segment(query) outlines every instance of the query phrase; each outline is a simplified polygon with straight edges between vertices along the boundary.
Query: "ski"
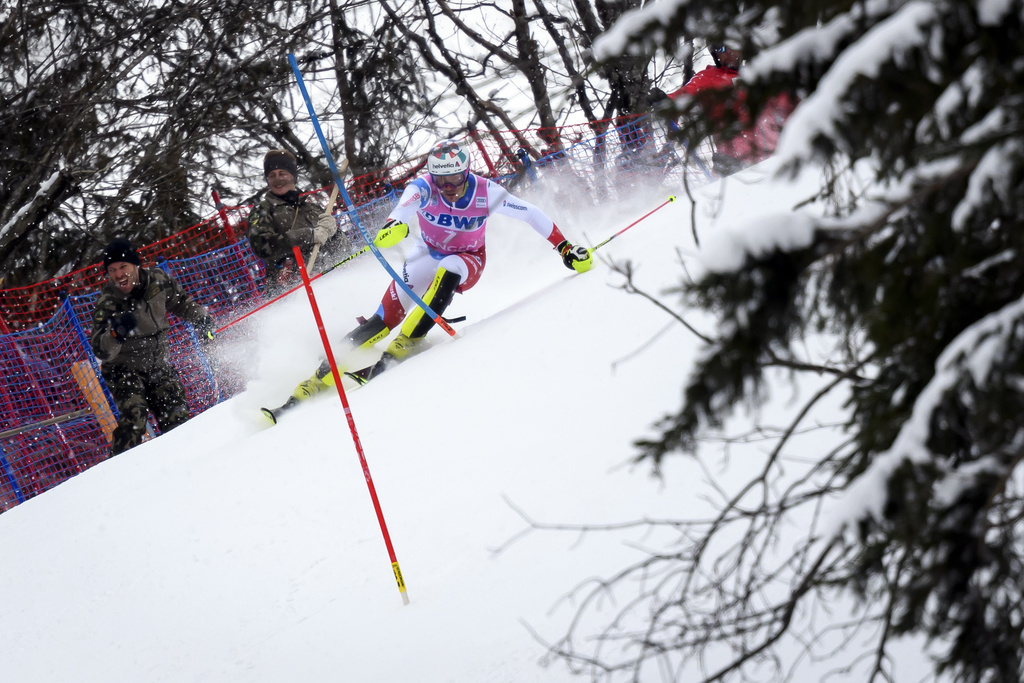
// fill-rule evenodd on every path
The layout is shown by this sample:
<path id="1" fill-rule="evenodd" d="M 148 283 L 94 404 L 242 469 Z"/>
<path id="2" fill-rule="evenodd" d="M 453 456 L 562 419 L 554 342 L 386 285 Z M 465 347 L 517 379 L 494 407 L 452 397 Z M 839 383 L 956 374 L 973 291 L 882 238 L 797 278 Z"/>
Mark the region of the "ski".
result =
<path id="1" fill-rule="evenodd" d="M 300 403 L 301 402 L 292 395 L 284 404 L 276 408 L 261 407 L 261 412 L 274 424 L 276 425 L 281 415 Z"/>
<path id="2" fill-rule="evenodd" d="M 344 375 L 354 380 L 359 386 L 363 386 L 383 370 L 383 361 L 379 360 L 377 362 L 359 370 L 344 373 Z M 381 366 L 379 370 L 377 366 Z"/>
<path id="3" fill-rule="evenodd" d="M 290 396 L 284 404 L 275 408 L 261 407 L 261 413 L 273 424 L 277 424 L 281 416 L 294 408 L 307 399 L 300 399 L 294 396 Z M 341 373 L 346 377 L 352 379 L 357 385 L 347 390 L 352 391 L 368 382 L 371 377 L 375 376 L 374 369 L 379 362 L 357 371 L 348 371 Z"/>
<path id="4" fill-rule="evenodd" d="M 352 387 L 346 384 L 348 393 L 364 385 L 390 367 L 397 364 L 405 359 L 400 359 L 389 353 L 385 352 L 374 362 L 358 370 L 341 372 L 342 378 L 351 380 Z M 280 406 L 275 408 L 262 407 L 260 412 L 273 424 L 277 424 L 281 416 L 314 395 L 318 395 L 323 392 L 323 388 L 312 395 L 290 396 L 286 402 Z M 418 345 L 406 358 L 418 354 L 427 349 L 431 345 Z M 457 322 L 465 318 L 457 318 L 452 321 Z M 301 393 L 297 388 L 296 393 Z M 360 325 L 364 321 L 360 320 Z"/>

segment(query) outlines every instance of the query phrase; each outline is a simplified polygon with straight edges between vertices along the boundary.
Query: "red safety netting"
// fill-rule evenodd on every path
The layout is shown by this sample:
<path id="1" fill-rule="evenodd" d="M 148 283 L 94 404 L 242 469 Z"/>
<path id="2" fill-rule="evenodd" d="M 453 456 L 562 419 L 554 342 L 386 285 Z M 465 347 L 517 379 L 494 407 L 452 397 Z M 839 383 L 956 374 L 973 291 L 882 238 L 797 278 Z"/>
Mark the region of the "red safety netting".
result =
<path id="1" fill-rule="evenodd" d="M 27 329 L 41 324 L 52 316 L 64 296 L 81 296 L 97 291 L 106 280 L 101 264 L 97 263 L 62 276 L 29 286 L 0 290 L 0 334 Z M 225 225 L 219 215 L 204 221 L 181 232 L 137 249 L 145 265 L 151 265 L 162 259 L 177 259 L 196 255 L 234 243 L 245 230 L 245 220 L 249 206 L 226 208 L 231 223 Z"/>
<path id="2" fill-rule="evenodd" d="M 108 453 L 107 442 L 102 429 L 100 412 L 93 409 L 94 405 L 105 407 L 110 405 L 97 379 L 98 365 L 87 349 L 82 328 L 76 321 L 71 306 L 65 303 L 48 323 L 32 330 L 0 336 L 0 510 L 5 510 L 106 458 Z"/>
<path id="3" fill-rule="evenodd" d="M 0 336 L 0 512 L 9 508 L 104 460 L 109 454 L 109 438 L 116 424 L 117 409 L 102 379 L 100 367 L 92 353 L 88 342 L 91 314 L 99 293 L 64 300 L 50 320 L 34 329 Z M 190 416 L 195 416 L 225 398 L 205 352 L 190 325 L 171 315 L 169 336 L 170 360 L 184 386 Z M 154 434 L 160 433 L 154 424 L 150 424 Z"/>
<path id="4" fill-rule="evenodd" d="M 109 437 L 116 420 L 116 407 L 107 392 L 88 340 L 92 311 L 105 276 L 100 263 L 28 287 L 0 290 L 0 512 L 107 458 Z M 630 117 L 609 122 L 524 131 L 476 132 L 461 139 L 473 148 L 473 171 L 508 186 L 544 185 L 549 181 L 572 182 L 573 195 L 601 202 L 625 200 L 639 183 L 659 182 L 674 187 L 711 180 L 708 149 L 693 151 L 669 138 L 665 129 L 645 118 Z M 250 206 L 224 207 L 216 195 L 217 214 L 182 232 L 138 249 L 145 265 L 166 269 L 224 328 L 219 336 L 229 349 L 250 344 L 246 324 L 231 324 L 267 302 L 274 292 L 298 280 L 278 281 L 289 273 L 276 272 L 274 284 L 245 237 Z M 426 155 L 350 180 L 346 186 L 355 208 L 349 211 L 341 197 L 334 211 L 339 227 L 338 240 L 327 244 L 315 269 L 321 271 L 342 263 L 365 244 L 358 228 L 370 235 L 389 213 L 407 182 L 421 173 Z M 190 326 L 171 316 L 170 359 L 185 387 L 190 415 L 196 415 L 244 388 L 246 373 L 238 358 L 201 345 Z M 319 203 L 326 202 L 330 187 L 312 191 Z"/>
<path id="5" fill-rule="evenodd" d="M 632 163 L 638 170 L 646 170 L 653 164 L 685 166 L 679 163 L 679 153 L 667 139 L 663 130 L 656 130 L 647 117 L 628 116 L 610 120 L 551 128 L 503 131 L 476 131 L 459 139 L 474 150 L 472 168 L 476 173 L 501 181 L 522 175 L 530 163 L 543 167 L 561 159 L 571 159 L 582 167 L 576 170 L 584 181 L 595 166 L 604 167 L 611 160 L 619 160 L 619 171 L 630 171 Z M 101 264 L 95 264 L 63 276 L 25 287 L 0 290 L 0 333 L 9 333 L 39 325 L 53 315 L 63 296 L 79 296 L 95 291 L 104 280 Z M 250 205 L 226 207 L 215 197 L 219 209 L 214 215 L 181 232 L 140 248 L 138 252 L 148 266 L 162 260 L 184 259 L 234 244 L 245 236 Z M 380 213 L 377 207 L 389 200 L 394 200 L 408 182 L 423 171 L 425 154 L 378 171 L 353 178 L 345 186 L 361 220 L 373 227 Z M 343 213 L 347 207 L 339 197 L 339 219 L 342 229 L 351 229 L 351 217 Z M 326 202 L 328 187 L 312 191 L 320 203 Z M 648 154 L 654 148 L 669 149 L 668 155 Z M 622 163 L 623 154 L 631 157 Z"/>
<path id="6" fill-rule="evenodd" d="M 49 425 L 32 428 L 10 437 L 0 439 L 0 513 L 32 497 L 41 493 L 106 459 L 109 452 L 103 432 L 95 417 L 91 414 L 70 419 L 57 425 Z"/>

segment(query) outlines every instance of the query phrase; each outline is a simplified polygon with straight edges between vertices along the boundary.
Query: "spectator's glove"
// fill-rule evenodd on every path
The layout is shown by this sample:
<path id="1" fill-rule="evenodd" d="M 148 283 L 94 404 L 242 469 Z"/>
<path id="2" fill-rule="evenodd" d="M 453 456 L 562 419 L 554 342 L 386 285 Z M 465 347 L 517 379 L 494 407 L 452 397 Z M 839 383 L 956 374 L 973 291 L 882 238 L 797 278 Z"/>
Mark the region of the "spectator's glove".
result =
<path id="1" fill-rule="evenodd" d="M 121 315 L 111 318 L 111 333 L 114 338 L 121 342 L 125 341 L 128 337 L 137 327 L 137 320 L 134 314 L 130 311 Z"/>
<path id="2" fill-rule="evenodd" d="M 374 239 L 374 245 L 379 248 L 388 248 L 396 245 L 409 235 L 409 227 L 407 224 L 392 218 L 387 220 Z"/>
<path id="3" fill-rule="evenodd" d="M 321 214 L 313 230 L 313 238 L 316 245 L 322 246 L 337 232 L 338 228 L 337 222 L 333 214 Z"/>
<path id="4" fill-rule="evenodd" d="M 215 337 L 216 325 L 212 317 L 209 316 L 193 326 L 200 341 L 212 341 Z"/>
<path id="5" fill-rule="evenodd" d="M 574 270 L 579 273 L 587 272 L 593 265 L 592 255 L 587 249 L 581 246 L 574 246 L 567 239 L 558 245 L 557 249 L 563 260 L 566 267 Z"/>

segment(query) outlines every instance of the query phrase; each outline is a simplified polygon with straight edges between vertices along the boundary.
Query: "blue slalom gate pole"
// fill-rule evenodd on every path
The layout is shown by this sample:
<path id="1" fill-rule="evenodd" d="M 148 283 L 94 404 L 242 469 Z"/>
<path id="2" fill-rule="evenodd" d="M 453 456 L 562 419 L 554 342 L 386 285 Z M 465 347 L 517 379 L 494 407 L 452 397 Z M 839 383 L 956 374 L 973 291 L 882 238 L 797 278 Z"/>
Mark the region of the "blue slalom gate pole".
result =
<path id="1" fill-rule="evenodd" d="M 409 287 L 386 260 L 377 247 L 373 244 L 373 240 L 362 225 L 354 206 L 343 184 L 334 159 L 328 147 L 316 114 L 305 86 L 303 78 L 294 55 L 290 53 L 288 58 L 295 77 L 323 151 L 327 160 L 336 184 L 348 210 L 354 224 L 370 250 L 399 287 L 440 327 L 451 336 L 455 336 L 456 332 L 440 315 L 435 312 L 416 294 Z"/>

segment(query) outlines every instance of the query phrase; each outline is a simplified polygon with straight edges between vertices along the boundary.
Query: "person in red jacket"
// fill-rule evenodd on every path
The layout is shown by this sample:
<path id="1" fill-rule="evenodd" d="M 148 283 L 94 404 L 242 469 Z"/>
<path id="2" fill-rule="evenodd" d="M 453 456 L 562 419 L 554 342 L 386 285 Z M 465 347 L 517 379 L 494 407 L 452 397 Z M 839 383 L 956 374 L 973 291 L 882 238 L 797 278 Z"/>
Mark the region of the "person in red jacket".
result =
<path id="1" fill-rule="evenodd" d="M 687 83 L 668 95 L 672 99 L 676 99 L 682 95 L 694 95 L 699 92 L 708 89 L 731 88 L 739 73 L 739 68 L 742 63 L 742 51 L 723 45 L 712 45 L 708 47 L 714 63 L 693 76 Z"/>
<path id="2" fill-rule="evenodd" d="M 747 166 L 764 160 L 774 151 L 782 125 L 794 107 L 789 98 L 783 94 L 770 101 L 756 121 L 751 122 L 746 102 L 746 91 L 736 84 L 743 59 L 742 51 L 723 44 L 709 46 L 714 63 L 693 76 L 684 86 L 668 95 L 674 101 L 684 97 L 696 97 L 701 103 L 708 117 L 713 120 L 723 118 L 731 107 L 742 128 L 741 132 L 731 137 L 719 135 L 714 138 L 715 148 L 712 159 L 715 173 L 720 176 L 729 175 Z M 700 94 L 716 90 L 732 90 L 727 101 L 702 99 Z"/>

